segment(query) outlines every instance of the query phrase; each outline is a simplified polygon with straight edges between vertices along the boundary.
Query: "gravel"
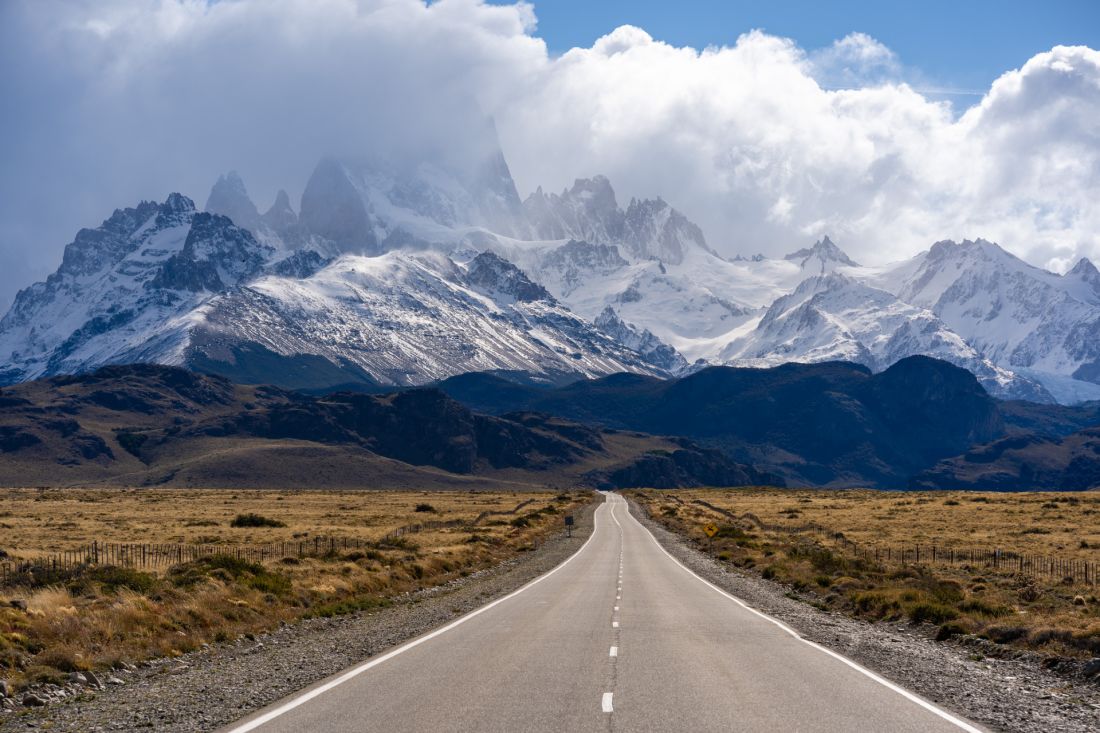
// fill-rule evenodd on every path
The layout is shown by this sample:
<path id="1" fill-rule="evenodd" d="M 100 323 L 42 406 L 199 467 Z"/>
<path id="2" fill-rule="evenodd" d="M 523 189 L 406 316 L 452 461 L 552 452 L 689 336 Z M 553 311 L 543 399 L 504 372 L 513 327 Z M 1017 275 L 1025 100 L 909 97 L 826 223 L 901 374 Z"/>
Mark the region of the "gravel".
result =
<path id="1" fill-rule="evenodd" d="M 689 542 L 652 521 L 636 503 L 631 502 L 631 512 L 650 530 L 665 549 L 693 571 L 751 605 L 795 629 L 801 636 L 838 652 L 882 676 L 963 717 L 996 731 L 1090 733 L 1100 730 L 1100 684 L 1062 675 L 1040 668 L 1038 655 L 1023 653 L 1012 659 L 996 658 L 988 655 L 1007 651 L 1002 647 L 973 638 L 960 643 L 937 642 L 931 636 L 935 629 L 907 625 L 872 623 L 814 608 L 783 585 L 727 567 L 692 546 Z"/>
<path id="2" fill-rule="evenodd" d="M 100 731 L 126 731 L 191 732 L 215 730 L 292 693 L 450 621 L 508 593 L 554 567 L 578 549 L 591 532 L 594 503 L 577 513 L 572 539 L 559 534 L 543 542 L 539 547 L 484 571 L 396 599 L 395 605 L 374 612 L 323 619 L 309 619 L 289 624 L 267 634 L 216 645 L 173 659 L 160 660 L 94 677 L 99 684 L 37 687 L 33 695 L 49 704 L 9 713 L 0 704 L 0 731 L 35 729 L 89 733 Z"/>

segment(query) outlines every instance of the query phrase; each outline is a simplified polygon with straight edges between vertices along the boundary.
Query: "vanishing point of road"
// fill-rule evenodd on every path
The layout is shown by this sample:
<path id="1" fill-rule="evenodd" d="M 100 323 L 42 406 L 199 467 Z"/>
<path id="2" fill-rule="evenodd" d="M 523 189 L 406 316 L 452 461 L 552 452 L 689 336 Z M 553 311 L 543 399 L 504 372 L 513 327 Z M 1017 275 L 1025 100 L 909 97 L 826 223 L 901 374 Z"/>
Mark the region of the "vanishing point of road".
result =
<path id="1" fill-rule="evenodd" d="M 227 731 L 274 733 L 397 731 L 439 732 L 610 731 L 810 731 L 916 733 L 977 731 L 981 729 L 872 673 L 840 655 L 804 640 L 782 623 L 757 612 L 693 573 L 668 554 L 629 512 L 625 499 L 611 493 L 595 512 L 593 534 L 576 553 L 559 566 L 516 591 L 442 627 L 276 703 L 229 727 Z"/>

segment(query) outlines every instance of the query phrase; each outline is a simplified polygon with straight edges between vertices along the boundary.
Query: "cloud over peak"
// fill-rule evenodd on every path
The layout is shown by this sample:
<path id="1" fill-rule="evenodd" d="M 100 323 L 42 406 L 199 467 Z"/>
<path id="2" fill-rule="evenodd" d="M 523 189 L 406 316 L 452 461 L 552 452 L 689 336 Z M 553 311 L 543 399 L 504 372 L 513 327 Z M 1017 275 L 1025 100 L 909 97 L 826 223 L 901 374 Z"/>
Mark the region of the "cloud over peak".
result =
<path id="1" fill-rule="evenodd" d="M 13 280 L 0 283 L 0 299 L 52 269 L 78 226 L 95 225 L 114 208 L 179 190 L 201 199 L 219 173 L 237 168 L 263 206 L 282 187 L 297 195 L 315 161 L 325 154 L 462 154 L 487 114 L 493 118 L 521 192 L 563 188 L 579 177 L 607 174 L 622 198 L 662 196 L 702 225 L 709 241 L 723 253 L 784 253 L 828 231 L 858 260 L 872 262 L 909 256 L 942 238 L 986 237 L 1036 264 L 1061 267 L 1082 255 L 1100 256 L 1100 214 L 1094 205 L 1100 183 L 1100 53 L 1084 47 L 1057 47 L 1002 75 L 975 106 L 962 113 L 904 83 L 903 58 L 858 29 L 824 49 L 802 49 L 792 40 L 750 30 L 730 46 L 697 49 L 671 46 L 640 27 L 620 26 L 587 47 L 552 56 L 537 35 L 537 4 L 490 5 L 478 0 L 186 0 L 35 2 L 25 0 L 0 7 L 0 61 L 10 70 L 0 89 L 14 114 L 0 124 L 5 165 L 0 177 L 0 264 Z"/>

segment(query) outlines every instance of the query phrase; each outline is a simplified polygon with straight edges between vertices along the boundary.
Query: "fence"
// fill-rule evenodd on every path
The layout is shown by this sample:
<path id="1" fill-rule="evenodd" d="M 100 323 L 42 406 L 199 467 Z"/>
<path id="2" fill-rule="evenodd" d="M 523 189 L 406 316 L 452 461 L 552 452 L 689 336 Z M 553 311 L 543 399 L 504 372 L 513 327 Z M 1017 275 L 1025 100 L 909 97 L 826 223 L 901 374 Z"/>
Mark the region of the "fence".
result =
<path id="1" fill-rule="evenodd" d="M 861 546 L 837 532 L 818 523 L 810 522 L 796 525 L 767 523 L 751 512 L 739 515 L 697 498 L 692 503 L 702 506 L 735 522 L 750 524 L 763 531 L 797 534 L 817 532 L 846 547 L 858 557 L 880 563 L 890 563 L 903 565 L 938 564 L 981 566 L 996 570 L 1003 570 L 1031 577 L 1061 580 L 1067 579 L 1074 583 L 1080 582 L 1097 586 L 1100 563 L 1085 560 L 1016 552 L 995 548 L 961 548 L 916 545 L 906 548 L 869 548 Z"/>
<path id="2" fill-rule="evenodd" d="M 474 527 L 489 517 L 513 515 L 537 500 L 532 499 L 521 502 L 511 510 L 483 511 L 472 520 L 462 519 L 427 521 L 398 527 L 376 541 L 344 537 L 317 537 L 306 540 L 281 541 L 262 545 L 112 543 L 94 542 L 84 547 L 24 560 L 0 560 L 0 587 L 31 582 L 38 585 L 62 580 L 81 568 L 92 565 L 111 565 L 139 569 L 158 569 L 216 555 L 229 556 L 240 560 L 259 563 L 290 557 L 302 558 L 324 556 L 341 550 L 373 548 L 409 534 L 432 530 L 465 526 Z"/>

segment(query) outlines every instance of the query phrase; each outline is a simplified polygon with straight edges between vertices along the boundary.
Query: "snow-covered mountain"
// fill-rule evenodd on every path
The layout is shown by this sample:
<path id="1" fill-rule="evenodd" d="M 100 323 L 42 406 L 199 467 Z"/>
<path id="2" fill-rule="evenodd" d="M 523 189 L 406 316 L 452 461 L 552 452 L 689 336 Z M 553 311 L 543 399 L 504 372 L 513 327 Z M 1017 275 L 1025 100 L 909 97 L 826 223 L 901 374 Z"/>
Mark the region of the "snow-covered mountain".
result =
<path id="1" fill-rule="evenodd" d="M 280 252 L 220 215 L 196 211 L 191 200 L 174 193 L 164 204 L 144 202 L 135 208 L 117 211 L 98 229 L 81 231 L 67 248 L 61 268 L 46 281 L 22 291 L 0 326 L 0 351 L 5 357 L 4 380 L 10 383 L 52 374 L 83 371 L 108 363 L 144 361 L 193 366 L 242 375 L 255 373 L 260 360 L 270 369 L 317 369 L 320 363 L 327 381 L 421 384 L 466 371 L 502 370 L 522 372 L 549 380 L 571 376 L 594 376 L 620 371 L 665 373 L 573 313 L 509 263 L 488 252 L 461 266 L 440 253 L 395 251 L 376 257 L 346 254 L 328 261 L 312 250 L 301 250 L 279 260 Z M 282 381 L 273 373 L 267 381 Z"/>
<path id="2" fill-rule="evenodd" d="M 930 310 L 990 362 L 1040 381 L 1062 401 L 1100 397 L 1100 389 L 1092 389 L 1100 380 L 1100 294 L 1096 285 L 1100 278 L 1093 264 L 1084 258 L 1068 273 L 1061 276 L 1027 264 L 995 244 L 981 239 L 958 243 L 943 240 L 913 259 L 868 278 L 908 303 Z"/>
<path id="3" fill-rule="evenodd" d="M 625 370 L 661 375 L 676 374 L 711 363 L 751 366 L 844 359 L 880 370 L 913 353 L 936 356 L 973 371 L 990 392 L 1002 397 L 1070 401 L 1100 397 L 1100 272 L 1086 259 L 1062 276 L 1027 265 L 990 242 L 941 242 L 912 260 L 891 267 L 863 268 L 827 237 L 782 258 L 724 258 L 711 249 L 699 227 L 661 198 L 620 202 L 607 178 L 580 179 L 557 195 L 538 190 L 522 202 L 496 143 L 463 158 L 440 156 L 414 161 L 323 158 L 305 186 L 297 214 L 284 191 L 263 214 L 251 199 L 239 175 L 227 173 L 214 184 L 203 213 L 182 195 L 117 211 L 100 228 L 80 231 L 55 275 L 22 291 L 0 325 L 0 379 L 9 382 L 125 361 L 155 361 L 213 370 L 245 380 L 314 386 L 343 383 L 418 384 L 477 369 L 522 372 L 544 382 Z"/>
<path id="4" fill-rule="evenodd" d="M 844 274 L 835 272 L 806 279 L 791 293 L 776 300 L 750 331 L 727 345 L 720 354 L 722 362 L 750 366 L 768 367 L 790 361 L 813 362 L 838 360 L 860 363 L 875 371 L 882 371 L 901 359 L 916 354 L 936 357 L 969 369 L 991 393 L 1035 400 L 1050 399 L 1044 390 L 985 359 L 963 339 L 930 311 L 904 302 L 885 290 L 877 289 Z"/>

